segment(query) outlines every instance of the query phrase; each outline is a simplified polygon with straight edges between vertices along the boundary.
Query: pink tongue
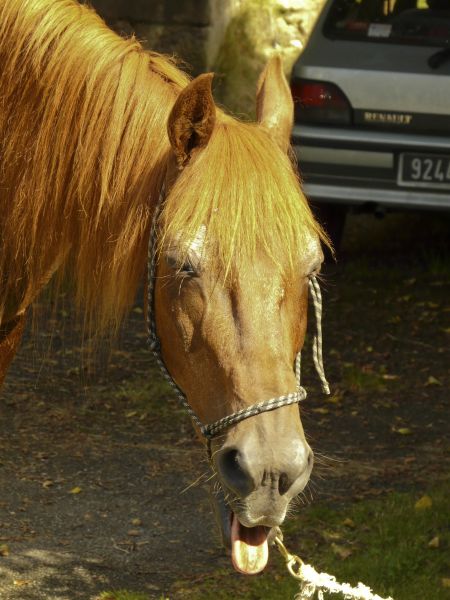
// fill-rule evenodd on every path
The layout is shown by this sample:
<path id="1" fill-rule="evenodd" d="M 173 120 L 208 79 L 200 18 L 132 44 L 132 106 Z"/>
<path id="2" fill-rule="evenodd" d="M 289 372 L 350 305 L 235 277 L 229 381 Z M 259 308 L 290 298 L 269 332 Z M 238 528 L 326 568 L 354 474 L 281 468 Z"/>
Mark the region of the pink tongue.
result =
<path id="1" fill-rule="evenodd" d="M 233 513 L 231 525 L 232 561 L 233 565 L 236 570 L 245 574 L 255 574 L 261 572 L 266 566 L 268 559 L 268 546 L 267 539 L 268 529 L 261 526 L 250 528 L 245 527 L 241 524 Z"/>

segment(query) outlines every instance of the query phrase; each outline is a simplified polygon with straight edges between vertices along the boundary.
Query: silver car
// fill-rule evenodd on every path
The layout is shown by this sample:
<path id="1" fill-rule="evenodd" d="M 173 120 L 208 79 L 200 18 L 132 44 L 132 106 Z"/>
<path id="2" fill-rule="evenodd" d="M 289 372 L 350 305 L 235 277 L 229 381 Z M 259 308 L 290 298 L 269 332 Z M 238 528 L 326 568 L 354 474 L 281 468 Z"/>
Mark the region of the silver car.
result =
<path id="1" fill-rule="evenodd" d="M 380 209 L 387 207 L 450 210 L 450 0 L 329 0 L 325 4 L 304 50 L 293 69 L 291 86 L 296 108 L 293 143 L 298 158 L 305 191 L 312 202 L 326 207 L 326 223 L 337 237 L 346 206 Z"/>

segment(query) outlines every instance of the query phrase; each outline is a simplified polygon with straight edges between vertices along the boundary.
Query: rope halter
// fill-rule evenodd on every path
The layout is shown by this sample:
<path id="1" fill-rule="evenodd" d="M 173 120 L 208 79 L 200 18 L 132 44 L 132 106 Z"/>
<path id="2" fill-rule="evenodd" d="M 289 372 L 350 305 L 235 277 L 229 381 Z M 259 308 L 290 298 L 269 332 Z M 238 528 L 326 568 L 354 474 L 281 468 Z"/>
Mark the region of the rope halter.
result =
<path id="1" fill-rule="evenodd" d="M 157 228 L 165 197 L 165 189 L 163 185 L 153 216 L 148 248 L 148 300 L 147 317 L 148 339 L 149 346 L 163 375 L 174 391 L 177 397 L 191 418 L 202 434 L 209 442 L 225 429 L 250 417 L 303 401 L 307 397 L 307 392 L 301 385 L 301 351 L 296 355 L 294 368 L 297 386 L 296 391 L 284 395 L 259 402 L 235 412 L 209 424 L 203 424 L 188 402 L 186 396 L 171 376 L 164 362 L 161 351 L 161 345 L 157 334 L 154 308 L 154 297 L 156 278 Z M 325 394 L 330 394 L 329 386 L 324 373 L 322 350 L 322 330 L 321 326 L 322 308 L 322 298 L 319 284 L 315 276 L 310 276 L 308 284 L 315 311 L 316 327 L 313 342 L 313 358 L 315 367 L 321 383 L 322 389 Z"/>

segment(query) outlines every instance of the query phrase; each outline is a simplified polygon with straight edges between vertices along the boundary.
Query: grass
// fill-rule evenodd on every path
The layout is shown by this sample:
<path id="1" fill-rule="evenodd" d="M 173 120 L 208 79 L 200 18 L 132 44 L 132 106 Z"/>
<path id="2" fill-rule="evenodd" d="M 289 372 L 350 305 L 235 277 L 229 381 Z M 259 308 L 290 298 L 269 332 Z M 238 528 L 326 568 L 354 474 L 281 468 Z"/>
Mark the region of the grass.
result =
<path id="1" fill-rule="evenodd" d="M 185 411 L 178 400 L 174 396 L 173 390 L 165 380 L 156 366 L 152 366 L 147 369 L 146 377 L 137 376 L 123 381 L 112 394 L 109 390 L 104 401 L 113 401 L 116 407 L 121 406 L 126 418 L 143 419 L 150 418 L 157 421 L 161 424 L 171 424 L 178 419 L 182 422 L 189 422 Z"/>
<path id="2" fill-rule="evenodd" d="M 147 378 L 135 378 L 125 381 L 120 385 L 115 393 L 116 398 L 123 401 L 131 408 L 141 411 L 147 411 L 151 409 L 152 413 L 162 418 L 169 415 L 173 415 L 174 407 L 179 408 L 173 401 L 173 391 L 156 368 L 150 370 Z"/>
<path id="3" fill-rule="evenodd" d="M 145 594 L 132 592 L 124 590 L 119 590 L 112 592 L 105 592 L 95 599 L 98 600 L 149 600 L 149 596 Z"/>
<path id="4" fill-rule="evenodd" d="M 146 594 L 138 593 L 125 590 L 116 590 L 118 591 L 106 592 L 103 593 L 94 600 L 150 600 L 150 597 Z M 168 598 L 161 596 L 158 600 L 169 600 Z"/>
<path id="5" fill-rule="evenodd" d="M 424 263 L 429 272 L 432 277 L 445 278 L 448 280 L 450 277 L 450 261 L 449 256 L 444 252 L 446 251 L 439 252 L 435 250 L 430 252 L 429 250 L 425 252 L 423 257 Z"/>
<path id="6" fill-rule="evenodd" d="M 343 380 L 346 388 L 352 391 L 359 391 L 363 390 L 383 392 L 386 388 L 386 383 L 381 374 L 370 371 L 366 371 L 355 365 L 346 365 L 344 368 Z"/>
<path id="7" fill-rule="evenodd" d="M 442 486 L 427 492 L 433 501 L 430 508 L 416 509 L 415 504 L 422 494 L 411 493 L 393 494 L 381 499 L 363 501 L 350 507 L 331 508 L 323 505 L 311 506 L 304 510 L 301 522 L 292 522 L 285 530 L 285 541 L 290 551 L 299 553 L 306 562 L 310 562 L 318 569 L 334 574 L 339 581 L 345 581 L 355 585 L 360 580 L 382 596 L 392 595 L 395 600 L 444 600 L 449 598 L 449 589 L 444 587 L 443 580 L 449 577 L 447 556 L 450 540 L 448 526 L 450 515 L 447 490 Z M 176 585 L 170 598 L 193 598 L 200 600 L 225 600 L 233 597 L 245 600 L 285 600 L 293 598 L 298 589 L 297 584 L 285 571 L 280 558 L 272 556 L 271 565 L 264 574 L 251 578 L 231 575 L 229 571 L 216 573 L 203 584 L 192 586 Z"/>

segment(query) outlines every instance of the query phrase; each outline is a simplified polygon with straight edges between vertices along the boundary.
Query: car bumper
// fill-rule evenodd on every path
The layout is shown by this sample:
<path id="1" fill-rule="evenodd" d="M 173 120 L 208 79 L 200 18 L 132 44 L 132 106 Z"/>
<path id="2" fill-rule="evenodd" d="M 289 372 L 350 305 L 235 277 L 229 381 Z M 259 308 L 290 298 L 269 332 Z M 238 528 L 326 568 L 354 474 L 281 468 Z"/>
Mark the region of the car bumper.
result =
<path id="1" fill-rule="evenodd" d="M 292 142 L 299 164 L 304 190 L 308 198 L 312 201 L 359 205 L 368 204 L 402 208 L 414 208 L 450 210 L 450 189 L 428 188 L 422 184 L 412 187 L 403 185 L 399 182 L 398 173 L 401 152 L 411 152 L 450 155 L 450 139 L 445 137 L 328 127 L 304 125 L 293 128 Z"/>

